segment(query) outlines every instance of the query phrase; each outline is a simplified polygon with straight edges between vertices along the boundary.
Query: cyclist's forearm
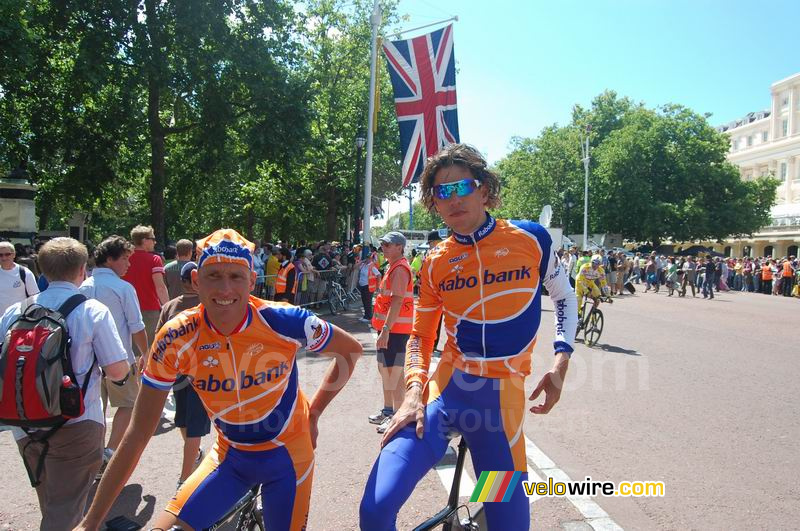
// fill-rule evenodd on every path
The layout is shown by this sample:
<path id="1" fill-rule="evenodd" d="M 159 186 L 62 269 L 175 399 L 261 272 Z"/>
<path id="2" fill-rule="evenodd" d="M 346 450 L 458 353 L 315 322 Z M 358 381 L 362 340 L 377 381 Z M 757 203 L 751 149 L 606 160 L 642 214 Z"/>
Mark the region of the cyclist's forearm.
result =
<path id="1" fill-rule="evenodd" d="M 89 529 L 99 529 L 105 517 L 121 491 L 135 469 L 143 452 L 158 424 L 168 392 L 162 392 L 143 386 L 135 404 L 132 419 L 119 446 L 107 467 L 99 484 L 92 504 L 84 519 L 85 526 Z"/>
<path id="2" fill-rule="evenodd" d="M 412 334 L 407 344 L 405 371 L 406 388 L 409 389 L 414 384 L 418 384 L 423 387 L 428 379 L 428 372 L 435 339 Z"/>
<path id="3" fill-rule="evenodd" d="M 349 380 L 353 374 L 356 363 L 363 352 L 361 344 L 354 338 L 339 329 L 334 329 L 334 339 L 326 350 L 320 353 L 333 358 L 323 377 L 322 381 L 311 399 L 309 408 L 310 414 L 318 417 Z"/>

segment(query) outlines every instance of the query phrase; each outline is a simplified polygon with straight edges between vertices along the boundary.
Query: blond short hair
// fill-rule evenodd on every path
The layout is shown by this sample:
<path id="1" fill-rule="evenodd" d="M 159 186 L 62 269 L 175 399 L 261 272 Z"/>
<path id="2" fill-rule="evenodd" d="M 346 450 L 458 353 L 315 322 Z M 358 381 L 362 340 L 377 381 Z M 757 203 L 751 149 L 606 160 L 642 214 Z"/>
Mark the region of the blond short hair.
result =
<path id="1" fill-rule="evenodd" d="M 178 256 L 186 256 L 191 254 L 194 248 L 194 244 L 191 240 L 185 239 L 181 239 L 176 242 L 176 249 Z"/>
<path id="2" fill-rule="evenodd" d="M 87 263 L 88 255 L 87 249 L 83 244 L 72 238 L 66 237 L 57 237 L 46 242 L 39 251 L 37 260 L 39 268 L 49 281 L 72 281 Z"/>
<path id="3" fill-rule="evenodd" d="M 0 241 L 0 248 L 5 248 L 7 249 L 14 254 L 16 254 L 16 250 L 14 246 L 11 242 L 6 241 L 2 241 L 1 243 Z"/>
<path id="4" fill-rule="evenodd" d="M 144 240 L 153 236 L 154 235 L 154 231 L 153 227 L 149 226 L 142 225 L 138 225 L 131 230 L 131 239 L 132 243 L 136 246 L 141 246 Z"/>

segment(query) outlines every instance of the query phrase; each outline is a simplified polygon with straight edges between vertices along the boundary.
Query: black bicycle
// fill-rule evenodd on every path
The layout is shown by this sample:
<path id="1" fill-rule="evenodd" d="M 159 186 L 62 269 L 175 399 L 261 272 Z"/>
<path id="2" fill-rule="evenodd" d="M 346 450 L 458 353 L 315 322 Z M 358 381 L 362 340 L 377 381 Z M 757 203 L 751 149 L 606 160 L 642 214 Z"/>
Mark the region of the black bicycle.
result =
<path id="1" fill-rule="evenodd" d="M 260 493 L 260 484 L 249 490 L 218 522 L 207 529 L 207 531 L 214 531 L 228 524 L 235 522 L 235 531 L 265 531 L 262 509 L 259 507 Z"/>
<path id="2" fill-rule="evenodd" d="M 581 309 L 579 315 L 578 328 L 578 332 L 582 330 L 584 335 L 584 344 L 590 347 L 596 345 L 600 338 L 603 330 L 604 319 L 602 311 L 597 307 L 594 306 L 593 301 L 587 294 L 583 294 Z M 612 301 L 610 297 L 601 296 L 599 300 L 605 302 L 611 303 Z"/>
<path id="3" fill-rule="evenodd" d="M 219 521 L 203 531 L 214 531 L 229 524 L 235 524 L 232 529 L 236 531 L 265 531 L 262 510 L 259 506 L 260 494 L 260 484 L 249 490 Z M 124 516 L 119 516 L 106 522 L 105 531 L 135 531 L 143 528 L 140 525 Z M 175 525 L 166 531 L 184 531 L 182 527 Z"/>
<path id="4" fill-rule="evenodd" d="M 458 445 L 455 472 L 449 496 L 447 505 L 436 514 L 417 527 L 413 531 L 426 531 L 436 529 L 440 526 L 443 531 L 474 531 L 487 530 L 486 518 L 482 506 L 472 515 L 467 505 L 459 502 L 459 488 L 467 451 L 467 443 L 462 436 Z M 458 518 L 460 509 L 465 509 L 466 517 L 462 519 Z"/>

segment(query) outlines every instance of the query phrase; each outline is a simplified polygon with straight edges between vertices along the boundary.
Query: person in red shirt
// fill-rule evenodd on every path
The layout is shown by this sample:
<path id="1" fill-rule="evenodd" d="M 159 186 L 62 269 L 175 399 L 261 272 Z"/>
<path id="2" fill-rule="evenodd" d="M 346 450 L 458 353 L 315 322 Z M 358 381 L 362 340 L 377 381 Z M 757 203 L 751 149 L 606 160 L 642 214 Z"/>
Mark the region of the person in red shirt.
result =
<path id="1" fill-rule="evenodd" d="M 148 338 L 152 339 L 155 335 L 161 308 L 169 299 L 168 291 L 164 279 L 164 265 L 161 257 L 153 253 L 156 241 L 153 228 L 149 226 L 138 225 L 131 230 L 131 240 L 134 245 L 135 249 L 130 258 L 130 266 L 123 279 L 133 285 L 137 294 Z"/>

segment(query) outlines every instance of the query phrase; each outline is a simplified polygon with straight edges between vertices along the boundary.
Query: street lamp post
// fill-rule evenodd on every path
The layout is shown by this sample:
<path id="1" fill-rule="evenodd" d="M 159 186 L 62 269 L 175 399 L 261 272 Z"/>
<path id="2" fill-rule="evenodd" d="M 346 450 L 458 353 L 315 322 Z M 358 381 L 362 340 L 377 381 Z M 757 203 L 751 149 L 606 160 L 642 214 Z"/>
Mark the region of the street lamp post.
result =
<path id="1" fill-rule="evenodd" d="M 584 201 L 583 246 L 583 250 L 588 249 L 588 188 L 590 159 L 590 149 L 589 138 L 591 131 L 591 125 L 587 125 L 585 132 L 585 139 L 582 134 L 581 141 L 581 147 L 583 156 L 582 160 L 584 164 L 585 174 Z"/>
<path id="2" fill-rule="evenodd" d="M 573 200 L 568 190 L 564 195 L 564 201 L 566 213 L 565 214 L 565 218 L 563 224 L 564 235 L 569 237 L 568 225 L 570 217 L 570 211 L 574 204 Z"/>
<path id="3" fill-rule="evenodd" d="M 355 140 L 355 144 L 357 155 L 355 177 L 355 195 L 353 215 L 354 228 L 353 235 L 353 244 L 360 242 L 359 235 L 360 226 L 359 219 L 359 207 L 361 172 L 361 157 L 362 151 L 366 143 L 366 140 L 361 131 Z"/>

